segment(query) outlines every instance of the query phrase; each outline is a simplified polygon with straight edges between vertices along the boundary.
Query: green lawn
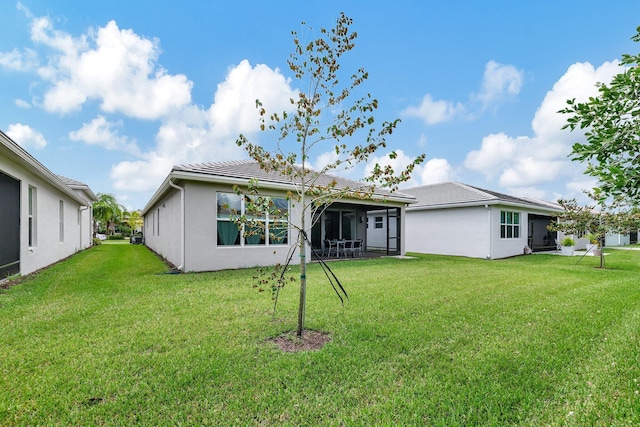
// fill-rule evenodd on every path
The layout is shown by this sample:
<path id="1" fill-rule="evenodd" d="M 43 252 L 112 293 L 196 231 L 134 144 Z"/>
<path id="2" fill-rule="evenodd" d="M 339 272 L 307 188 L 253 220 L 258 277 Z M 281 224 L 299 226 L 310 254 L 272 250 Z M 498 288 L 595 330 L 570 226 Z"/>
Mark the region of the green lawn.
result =
<path id="1" fill-rule="evenodd" d="M 330 264 L 349 292 L 350 300 L 343 308 L 317 264 L 309 266 L 307 327 L 331 333 L 332 341 L 318 352 L 283 353 L 267 340 L 294 328 L 298 294 L 295 284 L 283 290 L 275 319 L 269 293 L 258 293 L 252 286 L 253 270 L 178 275 L 164 274 L 168 269 L 143 246 L 101 244 L 0 293 L 0 425 L 368 425 L 617 425 L 640 425 L 640 251 L 611 251 L 607 256 L 608 271 L 598 270 L 597 259 L 540 255 L 493 261 L 438 256 L 351 261 Z"/>

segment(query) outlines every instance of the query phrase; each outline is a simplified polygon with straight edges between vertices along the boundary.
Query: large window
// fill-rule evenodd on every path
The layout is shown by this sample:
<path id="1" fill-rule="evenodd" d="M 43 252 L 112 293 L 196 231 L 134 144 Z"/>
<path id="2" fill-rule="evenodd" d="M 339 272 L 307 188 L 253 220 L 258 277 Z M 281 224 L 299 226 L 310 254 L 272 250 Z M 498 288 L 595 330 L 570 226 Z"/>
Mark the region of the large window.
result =
<path id="1" fill-rule="evenodd" d="M 288 208 L 288 202 L 286 198 L 269 197 L 243 196 L 237 194 L 217 192 L 217 244 L 223 246 L 278 245 L 288 243 L 288 228 L 287 224 Z M 246 225 L 240 226 L 233 220 L 243 215 L 247 220 Z M 262 206 L 252 210 L 251 206 Z"/>
<path id="2" fill-rule="evenodd" d="M 500 216 L 500 237 L 507 239 L 518 239 L 520 236 L 520 212 L 501 211 Z"/>
<path id="3" fill-rule="evenodd" d="M 36 222 L 37 216 L 37 197 L 36 199 L 37 192 L 36 188 L 29 186 L 28 189 L 28 247 L 35 247 L 37 244 L 37 220 Z"/>

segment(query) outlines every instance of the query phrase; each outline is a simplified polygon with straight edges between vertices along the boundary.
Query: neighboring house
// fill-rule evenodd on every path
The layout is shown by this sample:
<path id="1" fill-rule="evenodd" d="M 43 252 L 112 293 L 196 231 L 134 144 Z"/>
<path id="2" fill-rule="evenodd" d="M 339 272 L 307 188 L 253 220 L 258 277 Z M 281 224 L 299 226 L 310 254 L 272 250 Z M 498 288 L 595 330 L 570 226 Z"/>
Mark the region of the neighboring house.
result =
<path id="1" fill-rule="evenodd" d="M 418 202 L 406 208 L 406 251 L 424 253 L 462 256 L 478 258 L 497 259 L 523 254 L 528 248 L 534 251 L 556 250 L 556 234 L 547 230 L 554 212 L 562 211 L 558 204 L 532 199 L 515 197 L 455 182 L 448 182 L 401 190 L 405 193 L 415 196 Z"/>
<path id="2" fill-rule="evenodd" d="M 286 261 L 291 247 L 297 245 L 298 235 L 296 227 L 280 227 L 269 218 L 261 218 L 270 229 L 266 236 L 246 236 L 230 218 L 230 209 L 244 213 L 244 200 L 234 190 L 234 184 L 245 190 L 251 179 L 258 179 L 260 195 L 271 197 L 275 206 L 288 213 L 292 222 L 299 218 L 296 202 L 287 200 L 287 192 L 295 188 L 288 177 L 263 171 L 256 162 L 246 160 L 226 162 L 175 166 L 142 211 L 144 219 L 144 236 L 146 245 L 183 271 L 207 271 L 247 267 L 275 265 Z M 363 239 L 366 248 L 366 226 L 367 210 L 392 210 L 399 236 L 402 236 L 405 206 L 415 201 L 412 196 L 376 189 L 372 200 L 346 199 L 335 202 L 321 212 L 313 214 L 314 224 L 307 232 L 314 248 L 321 252 L 325 239 Z M 339 188 L 359 188 L 364 184 L 329 175 L 324 175 L 319 178 L 325 185 L 334 180 Z M 393 244 L 397 247 L 389 254 L 404 254 L 404 239 L 398 238 Z M 311 225 L 312 213 L 308 211 L 305 223 Z M 311 261 L 311 249 L 307 248 L 306 259 Z M 298 257 L 297 252 L 293 258 L 297 263 Z"/>
<path id="3" fill-rule="evenodd" d="M 638 243 L 638 232 L 636 231 L 628 234 L 620 233 L 606 233 L 605 237 L 604 247 L 624 246 Z"/>
<path id="4" fill-rule="evenodd" d="M 0 199 L 2 204 L 0 214 L 0 279 L 19 273 L 25 275 L 67 257 L 78 251 L 91 245 L 91 231 L 92 217 L 91 204 L 96 198 L 92 191 L 85 184 L 55 175 L 0 130 Z"/>

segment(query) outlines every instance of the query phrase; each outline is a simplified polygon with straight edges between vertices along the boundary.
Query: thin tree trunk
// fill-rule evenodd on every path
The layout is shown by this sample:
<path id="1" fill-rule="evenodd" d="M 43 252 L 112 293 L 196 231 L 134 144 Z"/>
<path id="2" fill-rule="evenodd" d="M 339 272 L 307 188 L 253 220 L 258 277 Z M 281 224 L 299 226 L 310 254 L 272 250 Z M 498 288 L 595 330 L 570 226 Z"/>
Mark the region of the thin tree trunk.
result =
<path id="1" fill-rule="evenodd" d="M 296 336 L 301 337 L 304 330 L 304 314 L 306 306 L 307 294 L 307 268 L 306 251 L 304 235 L 305 220 L 304 217 L 304 208 L 302 211 L 302 220 L 300 225 L 302 229 L 300 233 L 300 240 L 298 243 L 300 254 L 300 302 L 298 305 L 298 327 L 296 330 Z"/>

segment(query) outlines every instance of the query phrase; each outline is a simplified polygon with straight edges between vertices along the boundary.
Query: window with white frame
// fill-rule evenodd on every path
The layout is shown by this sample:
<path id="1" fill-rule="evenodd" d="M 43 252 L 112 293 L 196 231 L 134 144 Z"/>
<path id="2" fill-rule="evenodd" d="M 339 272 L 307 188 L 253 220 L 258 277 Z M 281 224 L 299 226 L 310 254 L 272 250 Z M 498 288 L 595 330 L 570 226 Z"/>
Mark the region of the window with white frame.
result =
<path id="1" fill-rule="evenodd" d="M 37 243 L 37 191 L 35 187 L 29 186 L 28 189 L 28 247 L 35 247 Z"/>
<path id="2" fill-rule="evenodd" d="M 62 243 L 64 242 L 64 202 L 61 200 L 59 200 L 59 242 Z"/>
<path id="3" fill-rule="evenodd" d="M 233 193 L 217 192 L 217 244 L 221 246 L 283 245 L 288 243 L 288 231 L 287 218 L 289 210 L 287 198 L 256 196 L 243 196 Z M 247 220 L 246 225 L 240 226 L 233 220 L 243 215 Z M 261 206 L 252 210 L 252 206 Z"/>
<path id="4" fill-rule="evenodd" d="M 501 211 L 500 216 L 500 237 L 504 239 L 518 239 L 520 236 L 520 213 L 511 211 Z"/>
<path id="5" fill-rule="evenodd" d="M 378 229 L 382 229 L 383 227 L 383 216 L 376 216 L 375 219 L 375 228 Z"/>

